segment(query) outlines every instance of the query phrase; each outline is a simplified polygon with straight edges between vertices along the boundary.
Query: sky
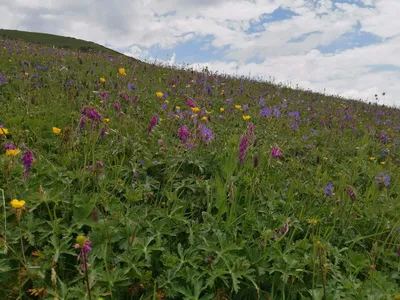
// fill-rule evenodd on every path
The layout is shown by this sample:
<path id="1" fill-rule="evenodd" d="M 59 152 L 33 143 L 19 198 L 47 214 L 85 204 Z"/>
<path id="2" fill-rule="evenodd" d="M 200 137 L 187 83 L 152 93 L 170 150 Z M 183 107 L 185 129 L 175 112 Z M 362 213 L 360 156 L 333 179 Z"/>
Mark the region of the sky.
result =
<path id="1" fill-rule="evenodd" d="M 375 94 L 379 95 L 379 103 L 400 106 L 400 4 L 400 0 L 120 0 L 0 0 L 0 28 L 42 32 L 70 36 L 95 42 L 136 58 L 201 69 L 207 66 L 211 70 L 229 74 L 249 76 L 336 95 L 375 102 Z"/>

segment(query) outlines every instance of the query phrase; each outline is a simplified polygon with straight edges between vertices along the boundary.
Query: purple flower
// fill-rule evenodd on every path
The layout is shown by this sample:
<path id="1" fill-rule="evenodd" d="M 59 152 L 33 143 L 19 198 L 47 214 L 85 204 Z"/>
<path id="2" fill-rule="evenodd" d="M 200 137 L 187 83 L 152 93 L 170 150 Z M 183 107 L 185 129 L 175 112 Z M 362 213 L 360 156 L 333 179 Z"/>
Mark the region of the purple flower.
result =
<path id="1" fill-rule="evenodd" d="M 266 104 L 265 99 L 261 97 L 259 101 L 259 105 L 262 107 L 264 107 Z"/>
<path id="2" fill-rule="evenodd" d="M 332 183 L 328 183 L 324 188 L 325 195 L 328 197 L 332 197 L 333 193 L 333 187 Z"/>
<path id="3" fill-rule="evenodd" d="M 296 111 L 292 111 L 288 113 L 289 118 L 290 117 L 294 117 L 296 120 L 300 121 L 300 114 Z"/>
<path id="4" fill-rule="evenodd" d="M 193 100 L 189 98 L 186 100 L 186 105 L 187 105 L 192 108 L 196 107 L 196 105 L 194 101 L 195 100 Z"/>
<path id="5" fill-rule="evenodd" d="M 32 153 L 29 149 L 25 149 L 24 152 L 24 154 L 22 158 L 23 166 L 24 164 L 25 168 L 24 176 L 26 180 L 28 179 L 32 164 L 33 164 L 34 156 L 33 151 Z"/>
<path id="6" fill-rule="evenodd" d="M 247 133 L 249 136 L 250 140 L 252 140 L 252 142 L 255 138 L 254 125 L 252 122 L 250 122 L 247 127 Z"/>
<path id="7" fill-rule="evenodd" d="M 313 135 L 317 135 L 317 131 L 313 129 L 312 128 L 311 132 Z"/>
<path id="8" fill-rule="evenodd" d="M 92 245 L 91 241 L 87 238 L 85 238 L 85 241 L 82 246 L 80 244 L 76 243 L 74 246 L 75 249 L 80 249 L 80 252 L 77 258 L 78 260 L 79 262 L 80 260 L 82 270 L 86 271 L 87 259 L 88 252 L 92 250 Z"/>
<path id="9" fill-rule="evenodd" d="M 178 132 L 180 138 L 183 143 L 186 143 L 187 141 L 188 136 L 190 136 L 190 132 L 187 126 L 185 125 L 181 125 L 183 126 L 179 127 Z"/>
<path id="10" fill-rule="evenodd" d="M 159 120 L 158 115 L 153 115 L 152 119 L 151 120 L 149 125 L 148 130 L 147 136 L 149 136 L 153 129 L 158 123 Z"/>
<path id="11" fill-rule="evenodd" d="M 275 106 L 274 107 L 273 113 L 275 117 L 279 117 L 281 113 L 280 113 L 279 109 Z"/>
<path id="12" fill-rule="evenodd" d="M 95 109 L 87 106 L 83 108 L 81 112 L 82 116 L 86 116 L 90 119 L 94 121 L 100 121 L 98 120 L 102 119 L 102 115 Z"/>
<path id="13" fill-rule="evenodd" d="M 377 184 L 379 188 L 388 187 L 390 184 L 390 177 L 389 175 L 382 172 L 380 172 L 375 178 Z"/>
<path id="14" fill-rule="evenodd" d="M 16 148 L 17 147 L 13 144 L 5 144 L 5 149 L 8 150 L 15 150 Z"/>
<path id="15" fill-rule="evenodd" d="M 108 99 L 110 96 L 110 92 L 108 91 L 101 91 L 99 94 L 102 99 L 104 100 L 108 100 Z"/>
<path id="16" fill-rule="evenodd" d="M 242 107 L 243 112 L 246 112 L 248 110 L 249 106 L 248 104 L 244 104 Z"/>
<path id="17" fill-rule="evenodd" d="M 278 148 L 280 147 L 275 146 L 273 148 L 272 146 L 271 152 L 271 156 L 274 158 L 281 158 L 282 156 L 282 149 Z"/>
<path id="18" fill-rule="evenodd" d="M 120 108 L 120 104 L 117 102 L 113 104 L 114 109 L 118 111 Z"/>
<path id="19" fill-rule="evenodd" d="M 200 132 L 202 136 L 203 141 L 207 143 L 213 140 L 214 138 L 214 136 L 211 129 L 207 128 L 204 124 L 200 124 L 199 126 L 200 128 Z"/>
<path id="20" fill-rule="evenodd" d="M 165 103 L 163 103 L 161 107 L 162 109 L 162 110 L 166 111 L 168 109 L 168 105 Z"/>
<path id="21" fill-rule="evenodd" d="M 271 109 L 267 107 L 260 110 L 260 116 L 265 117 L 270 117 L 272 113 L 272 109 Z"/>
<path id="22" fill-rule="evenodd" d="M 242 139 L 239 146 L 239 160 L 240 164 L 243 164 L 244 160 L 246 156 L 246 152 L 248 147 L 248 139 L 246 134 L 245 133 L 242 137 Z"/>
<path id="23" fill-rule="evenodd" d="M 4 74 L 5 73 L 0 73 L 0 86 L 5 83 L 6 83 L 7 80 Z"/>
<path id="24" fill-rule="evenodd" d="M 232 98 L 228 98 L 226 101 L 227 104 L 232 104 L 233 103 L 233 99 Z"/>
<path id="25" fill-rule="evenodd" d="M 131 83 L 127 85 L 129 86 L 127 87 L 129 91 L 133 91 L 137 89 L 136 88 L 135 84 Z"/>
<path id="26" fill-rule="evenodd" d="M 308 140 L 309 137 L 306 135 L 305 135 L 301 138 L 304 140 Z"/>
<path id="27" fill-rule="evenodd" d="M 382 133 L 379 138 L 381 142 L 386 143 L 387 143 L 388 139 L 386 135 L 383 133 Z"/>

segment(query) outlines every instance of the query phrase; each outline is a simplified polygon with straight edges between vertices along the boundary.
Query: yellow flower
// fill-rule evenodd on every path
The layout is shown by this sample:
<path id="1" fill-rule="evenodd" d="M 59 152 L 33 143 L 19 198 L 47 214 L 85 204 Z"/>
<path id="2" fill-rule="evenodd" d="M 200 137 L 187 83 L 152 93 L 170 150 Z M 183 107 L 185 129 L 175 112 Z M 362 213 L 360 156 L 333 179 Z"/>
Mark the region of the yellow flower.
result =
<path id="1" fill-rule="evenodd" d="M 10 202 L 12 206 L 15 209 L 21 209 L 23 206 L 24 208 L 25 202 L 24 200 L 20 200 L 14 199 Z"/>
<path id="2" fill-rule="evenodd" d="M 242 116 L 243 120 L 245 120 L 246 121 L 251 119 L 251 116 L 249 115 L 244 115 Z"/>
<path id="3" fill-rule="evenodd" d="M 235 108 L 240 110 L 241 109 L 241 105 L 235 105 Z"/>
<path id="4" fill-rule="evenodd" d="M 9 133 L 8 129 L 4 128 L 0 128 L 0 135 L 8 135 Z"/>
<path id="5" fill-rule="evenodd" d="M 197 107 L 194 107 L 190 109 L 193 111 L 191 112 L 196 113 L 200 111 L 201 110 Z"/>
<path id="6" fill-rule="evenodd" d="M 123 75 L 127 75 L 126 72 L 127 71 L 123 68 L 119 68 L 119 74 Z"/>
<path id="7" fill-rule="evenodd" d="M 311 219 L 310 222 L 314 227 L 318 222 L 318 220 L 316 219 Z"/>
<path id="8" fill-rule="evenodd" d="M 156 92 L 156 97 L 158 98 L 162 98 L 163 97 L 163 93 L 161 92 Z"/>
<path id="9" fill-rule="evenodd" d="M 101 83 L 104 83 L 106 81 L 105 78 L 102 77 L 99 79 Z"/>
<path id="10" fill-rule="evenodd" d="M 324 160 L 328 160 L 328 157 L 323 157 Z"/>
<path id="11" fill-rule="evenodd" d="M 164 103 L 167 104 L 170 102 L 167 100 L 165 100 Z"/>
<path id="12" fill-rule="evenodd" d="M 110 119 L 108 118 L 104 118 L 104 122 L 109 123 L 110 121 Z"/>
<path id="13" fill-rule="evenodd" d="M 369 159 L 370 161 L 374 161 L 375 159 L 375 157 L 370 157 Z"/>
<path id="14" fill-rule="evenodd" d="M 180 116 L 179 115 L 175 115 L 176 120 L 177 119 L 180 119 Z"/>
<path id="15" fill-rule="evenodd" d="M 206 114 L 211 114 L 213 112 L 211 111 L 207 111 L 206 109 Z"/>
<path id="16" fill-rule="evenodd" d="M 160 123 L 162 120 L 163 122 L 163 118 L 159 118 Z"/>
<path id="17" fill-rule="evenodd" d="M 9 62 L 12 62 L 12 60 L 9 60 Z"/>
<path id="18" fill-rule="evenodd" d="M 207 117 L 204 116 L 200 119 L 203 121 L 207 121 L 208 120 Z"/>
<path id="19" fill-rule="evenodd" d="M 173 83 L 172 88 L 175 88 L 177 86 L 174 84 Z"/>
<path id="20" fill-rule="evenodd" d="M 381 165 L 384 165 L 386 163 L 383 161 L 382 160 Z"/>
<path id="21" fill-rule="evenodd" d="M 19 149 L 7 149 L 6 152 L 6 156 L 15 156 L 19 154 L 21 150 Z"/>
<path id="22" fill-rule="evenodd" d="M 180 106 L 176 106 L 175 109 L 178 110 L 180 109 Z"/>
<path id="23" fill-rule="evenodd" d="M 25 72 L 24 75 L 27 76 L 30 74 L 27 72 Z"/>
<path id="24" fill-rule="evenodd" d="M 224 95 L 225 93 L 225 91 L 223 90 L 221 90 L 221 95 Z"/>
<path id="25" fill-rule="evenodd" d="M 82 247 L 85 243 L 86 241 L 86 237 L 81 235 L 80 235 L 76 237 L 76 243 L 80 246 Z"/>
<path id="26" fill-rule="evenodd" d="M 224 112 L 224 108 L 221 107 L 220 110 L 221 113 Z"/>
<path id="27" fill-rule="evenodd" d="M 56 127 L 52 127 L 52 131 L 55 135 L 59 135 L 61 133 L 61 129 Z"/>

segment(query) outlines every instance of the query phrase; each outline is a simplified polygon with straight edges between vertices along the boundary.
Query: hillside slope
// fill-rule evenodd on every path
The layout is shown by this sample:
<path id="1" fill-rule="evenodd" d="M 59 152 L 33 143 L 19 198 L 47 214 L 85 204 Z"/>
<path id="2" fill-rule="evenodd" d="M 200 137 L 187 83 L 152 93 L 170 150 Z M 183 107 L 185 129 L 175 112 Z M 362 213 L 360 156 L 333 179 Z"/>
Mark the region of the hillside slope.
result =
<path id="1" fill-rule="evenodd" d="M 0 39 L 0 198 L 3 202 L 0 236 L 0 288 L 5 297 L 13 299 L 49 299 L 277 299 L 399 299 L 400 287 L 399 178 L 400 112 L 396 109 L 286 88 L 278 85 L 210 73 L 162 67 L 143 63 L 128 57 L 101 52 L 89 53 Z"/>

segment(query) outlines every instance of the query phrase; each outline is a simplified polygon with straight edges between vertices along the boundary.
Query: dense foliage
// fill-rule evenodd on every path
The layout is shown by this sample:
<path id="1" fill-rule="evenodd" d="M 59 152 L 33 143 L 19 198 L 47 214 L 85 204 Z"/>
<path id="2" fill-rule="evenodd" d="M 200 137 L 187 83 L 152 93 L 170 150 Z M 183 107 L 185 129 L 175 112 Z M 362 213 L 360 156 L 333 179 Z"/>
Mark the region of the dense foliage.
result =
<path id="1" fill-rule="evenodd" d="M 26 44 L 18 41 L 0 40 L 0 198 L 2 202 L 0 246 L 0 291 L 10 299 L 342 299 L 400 299 L 400 270 L 399 169 L 400 113 L 397 109 L 341 99 L 242 78 L 237 79 L 210 73 L 176 69 L 147 64 L 122 56 L 81 53 Z"/>

